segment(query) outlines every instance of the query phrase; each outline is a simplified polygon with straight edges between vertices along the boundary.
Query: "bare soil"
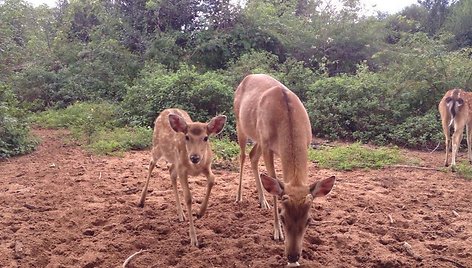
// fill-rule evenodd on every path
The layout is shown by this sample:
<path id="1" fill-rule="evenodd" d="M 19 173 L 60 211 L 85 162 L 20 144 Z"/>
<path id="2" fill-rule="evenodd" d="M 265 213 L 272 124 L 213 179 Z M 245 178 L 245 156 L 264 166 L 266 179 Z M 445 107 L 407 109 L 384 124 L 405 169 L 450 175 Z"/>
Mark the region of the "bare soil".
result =
<path id="1" fill-rule="evenodd" d="M 122 157 L 92 156 L 78 146 L 66 141 L 67 132 L 55 130 L 34 130 L 43 141 L 36 152 L 0 162 L 0 267 L 120 267 L 127 257 L 142 249 L 148 250 L 132 259 L 128 267 L 282 267 L 286 264 L 283 242 L 272 240 L 272 211 L 259 209 L 254 180 L 247 165 L 244 171 L 244 201 L 238 204 L 234 203 L 237 187 L 238 171 L 219 169 L 215 170 L 217 181 L 212 193 L 207 215 L 195 221 L 200 248 L 190 247 L 187 222 L 178 222 L 173 194 L 165 162 L 155 169 L 145 207 L 140 209 L 137 204 L 147 171 L 150 151 L 135 151 L 127 153 Z M 303 267 L 472 267 L 472 181 L 461 178 L 450 172 L 393 167 L 377 170 L 360 170 L 345 172 L 321 169 L 314 164 L 309 168 L 312 181 L 334 174 L 338 177 L 335 187 L 327 197 L 317 199 L 312 208 L 313 223 L 305 236 L 301 263 Z M 422 166 L 441 167 L 444 153 L 404 151 L 406 155 L 419 159 Z M 206 182 L 205 177 L 192 177 L 191 182 L 195 213 L 204 197 Z"/>

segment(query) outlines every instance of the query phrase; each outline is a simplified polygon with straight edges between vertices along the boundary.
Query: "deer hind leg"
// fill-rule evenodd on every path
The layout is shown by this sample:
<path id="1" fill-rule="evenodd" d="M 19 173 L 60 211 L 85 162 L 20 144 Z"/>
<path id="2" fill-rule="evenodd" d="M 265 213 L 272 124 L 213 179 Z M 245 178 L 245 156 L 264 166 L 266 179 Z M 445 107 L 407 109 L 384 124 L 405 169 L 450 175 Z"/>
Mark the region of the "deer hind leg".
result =
<path id="1" fill-rule="evenodd" d="M 206 193 L 205 198 L 200 208 L 200 210 L 198 214 L 197 213 L 197 218 L 199 218 L 203 217 L 206 211 L 210 194 L 215 180 L 214 174 L 212 172 L 210 168 L 209 170 L 205 172 L 207 174 L 205 174 L 207 178 L 207 189 Z"/>
<path id="2" fill-rule="evenodd" d="M 179 197 L 177 186 L 177 180 L 178 176 L 177 171 L 174 164 L 173 163 L 170 167 L 169 172 L 170 170 L 170 176 L 176 201 L 176 208 L 179 221 L 182 222 L 185 220 L 185 216 L 184 215 Z"/>
<path id="3" fill-rule="evenodd" d="M 470 124 L 467 124 L 466 129 L 466 135 L 468 151 L 468 155 L 469 163 L 472 164 L 472 147 L 471 149 L 472 141 L 472 130 L 469 128 L 472 127 Z"/>
<path id="4" fill-rule="evenodd" d="M 189 233 L 191 241 L 191 245 L 194 246 L 198 247 L 199 246 L 194 225 L 194 221 L 192 215 L 192 196 L 189 188 L 187 175 L 185 174 L 180 174 L 179 176 L 181 185 L 183 189 L 184 197 L 187 208 L 187 214 L 189 221 Z"/>
<path id="5" fill-rule="evenodd" d="M 458 150 L 460 146 L 461 141 L 463 137 L 464 127 L 464 125 L 461 125 L 455 124 L 454 128 L 454 132 L 452 136 L 452 152 L 451 167 L 452 171 L 456 171 L 456 158 Z"/>
<path id="6" fill-rule="evenodd" d="M 240 149 L 240 167 L 239 180 L 239 184 L 236 198 L 236 202 L 241 202 L 242 200 L 242 185 L 243 169 L 246 156 L 245 152 L 247 140 L 247 138 L 242 132 L 239 128 L 239 124 L 237 127 L 238 138 L 238 142 Z"/>
<path id="7" fill-rule="evenodd" d="M 284 240 L 284 236 L 282 231 L 282 227 L 280 221 L 279 210 L 278 212 L 277 196 L 273 195 L 274 209 L 274 240 L 278 240 L 282 241 Z M 273 177 L 271 178 L 276 178 L 276 174 L 274 164 L 274 154 L 272 151 L 268 150 L 264 150 L 263 155 L 265 165 L 269 176 Z"/>
<path id="8" fill-rule="evenodd" d="M 449 166 L 448 160 L 450 149 L 451 151 L 451 137 L 450 132 L 449 119 L 447 118 L 443 118 L 442 121 L 442 125 L 443 131 L 445 138 L 445 159 L 444 164 L 446 167 Z"/>
<path id="9" fill-rule="evenodd" d="M 258 195 L 259 199 L 260 207 L 264 209 L 268 209 L 271 207 L 270 206 L 265 198 L 264 192 L 263 191 L 260 177 L 258 167 L 258 162 L 260 157 L 262 153 L 260 145 L 256 143 L 250 152 L 249 155 L 251 162 L 251 167 L 255 178 Z"/>
<path id="10" fill-rule="evenodd" d="M 148 187 L 150 180 L 152 172 L 157 162 L 157 161 L 160 157 L 161 156 L 157 153 L 156 155 L 153 155 L 148 167 L 148 174 L 147 179 L 145 183 L 144 187 L 142 191 L 140 200 L 138 204 L 139 207 L 144 207 L 144 205 L 147 193 Z"/>

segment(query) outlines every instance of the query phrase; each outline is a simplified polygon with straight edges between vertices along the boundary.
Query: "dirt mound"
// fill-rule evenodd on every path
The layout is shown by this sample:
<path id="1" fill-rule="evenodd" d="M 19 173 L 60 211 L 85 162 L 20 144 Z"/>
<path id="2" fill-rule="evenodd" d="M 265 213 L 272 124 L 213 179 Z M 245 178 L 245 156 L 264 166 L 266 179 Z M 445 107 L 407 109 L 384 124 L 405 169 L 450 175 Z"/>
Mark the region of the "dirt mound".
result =
<path id="1" fill-rule="evenodd" d="M 234 203 L 239 173 L 225 170 L 216 170 L 216 184 L 213 189 L 207 214 L 195 222 L 200 248 L 190 247 L 187 222 L 178 222 L 170 180 L 165 163 L 161 163 L 154 173 L 145 207 L 141 209 L 137 206 L 149 159 L 149 151 L 127 152 L 123 158 L 91 156 L 77 146 L 64 141 L 65 131 L 35 130 L 43 142 L 35 153 L 0 162 L 0 213 L 0 267 L 119 267 L 127 257 L 141 249 L 148 250 L 133 259 L 128 267 L 282 267 L 286 264 L 283 243 L 272 240 L 272 211 L 259 209 L 255 185 L 248 165 L 244 170 L 243 203 Z M 453 174 L 438 171 L 401 168 L 389 168 L 373 171 L 336 172 L 311 166 L 310 171 L 312 181 L 334 174 L 338 177 L 335 188 L 326 198 L 317 199 L 312 210 L 313 223 L 305 237 L 301 263 L 307 267 L 472 267 L 472 181 L 458 178 Z M 191 182 L 195 212 L 204 196 L 206 179 L 202 177 L 191 177 Z M 424 166 L 439 166 L 443 161 L 443 153 L 439 153 L 404 152 L 421 160 Z"/>

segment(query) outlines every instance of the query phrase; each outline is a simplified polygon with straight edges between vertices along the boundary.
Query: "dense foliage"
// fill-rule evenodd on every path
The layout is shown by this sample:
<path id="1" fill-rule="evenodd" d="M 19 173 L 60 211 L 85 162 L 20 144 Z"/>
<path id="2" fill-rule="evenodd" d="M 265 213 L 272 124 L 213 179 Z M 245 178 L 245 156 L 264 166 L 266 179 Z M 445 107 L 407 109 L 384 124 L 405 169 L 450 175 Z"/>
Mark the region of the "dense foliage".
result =
<path id="1" fill-rule="evenodd" d="M 224 135 L 234 139 L 234 117 L 232 113 L 232 97 L 234 89 L 244 76 L 250 73 L 268 73 L 280 80 L 296 93 L 307 106 L 315 136 L 421 148 L 427 148 L 441 139 L 437 103 L 446 90 L 452 87 L 470 89 L 472 81 L 472 0 L 421 0 L 396 14 L 368 13 L 358 0 L 342 0 L 340 6 L 321 0 L 291 0 L 282 2 L 261 0 L 236 1 L 224 0 L 118 0 L 91 1 L 59 0 L 56 7 L 34 7 L 24 0 L 0 0 L 0 81 L 2 85 L 0 143 L 3 151 L 0 158 L 29 151 L 32 147 L 24 117 L 25 111 L 33 113 L 54 109 L 64 109 L 78 103 L 90 102 L 104 104 L 104 112 L 110 104 L 115 111 L 109 122 L 115 128 L 129 128 L 128 135 L 140 127 L 151 128 L 157 112 L 169 107 L 185 108 L 195 120 L 206 121 L 218 113 L 224 113 L 230 118 Z M 88 138 L 87 143 L 92 144 L 101 130 L 88 129 L 86 125 L 79 125 Z"/>
<path id="2" fill-rule="evenodd" d="M 18 108 L 17 101 L 10 88 L 5 85 L 0 83 L 0 155 L 0 159 L 15 155 L 24 154 L 33 150 L 37 142 L 34 138 L 30 136 L 29 129 L 26 122 L 24 111 Z"/>

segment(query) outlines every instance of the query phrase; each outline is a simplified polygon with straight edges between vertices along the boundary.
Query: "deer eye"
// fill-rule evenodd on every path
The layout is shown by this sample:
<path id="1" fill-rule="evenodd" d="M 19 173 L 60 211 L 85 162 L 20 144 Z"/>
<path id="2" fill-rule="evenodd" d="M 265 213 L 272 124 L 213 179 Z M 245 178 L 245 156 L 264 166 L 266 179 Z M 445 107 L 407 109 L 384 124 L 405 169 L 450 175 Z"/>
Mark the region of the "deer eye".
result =
<path id="1" fill-rule="evenodd" d="M 207 136 L 203 138 L 203 141 L 207 142 L 208 140 L 208 136 Z"/>
<path id="2" fill-rule="evenodd" d="M 190 136 L 186 135 L 185 138 L 188 142 L 189 141 L 189 137 Z"/>

